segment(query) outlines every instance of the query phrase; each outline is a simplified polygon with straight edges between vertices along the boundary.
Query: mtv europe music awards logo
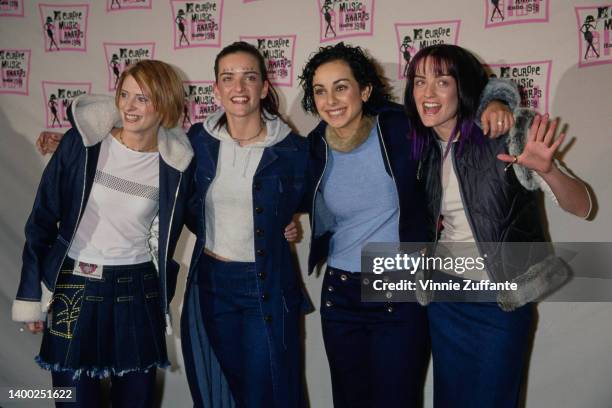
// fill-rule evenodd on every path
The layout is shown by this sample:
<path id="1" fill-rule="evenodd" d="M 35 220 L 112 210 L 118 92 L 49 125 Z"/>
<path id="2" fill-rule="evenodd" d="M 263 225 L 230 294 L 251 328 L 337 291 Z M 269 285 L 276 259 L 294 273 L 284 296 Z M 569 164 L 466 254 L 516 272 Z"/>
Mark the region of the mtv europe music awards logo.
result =
<path id="1" fill-rule="evenodd" d="M 223 0 L 191 1 L 172 0 L 172 14 L 174 29 L 174 49 L 197 47 L 219 47 L 221 43 L 222 13 L 223 5 Z"/>
<path id="2" fill-rule="evenodd" d="M 46 117 L 46 128 L 69 128 L 71 125 L 68 119 L 68 110 L 74 99 L 81 95 L 91 93 L 91 83 L 49 82 L 51 81 L 43 81 L 42 83 Z"/>
<path id="3" fill-rule="evenodd" d="M 410 60 L 421 48 L 437 44 L 457 44 L 458 40 L 460 25 L 460 20 L 452 20 L 450 21 L 440 21 L 417 23 L 396 23 L 395 27 L 398 51 L 398 79 L 406 79 L 407 73 Z"/>
<path id="4" fill-rule="evenodd" d="M 107 0 L 106 8 L 107 12 L 128 10 L 135 9 L 152 9 L 152 0 Z"/>
<path id="5" fill-rule="evenodd" d="M 513 24 L 545 22 L 549 21 L 549 14 L 550 0 L 485 0 L 485 28 L 490 28 L 500 26 Z"/>
<path id="6" fill-rule="evenodd" d="M 24 7 L 23 0 L 0 0 L 0 16 L 13 17 L 24 17 Z"/>
<path id="7" fill-rule="evenodd" d="M 124 69 L 128 66 L 141 60 L 154 58 L 155 43 L 150 42 L 144 43 L 104 43 L 105 58 L 107 62 L 108 80 L 108 91 L 115 91 L 120 76 Z"/>
<path id="8" fill-rule="evenodd" d="M 39 4 L 39 8 L 45 48 L 45 52 L 66 51 L 87 51 L 87 23 L 89 7 L 87 4 L 59 5 Z"/>
<path id="9" fill-rule="evenodd" d="M 0 89 L 0 93 L 7 93 L 29 95 L 29 90 L 30 58 L 31 50 L 27 49 L 20 50 L 8 49 L 0 49 L 1 82 Z"/>
<path id="10" fill-rule="evenodd" d="M 253 44 L 260 52 L 264 57 L 266 65 L 268 78 L 273 85 L 282 86 L 293 86 L 294 59 L 296 35 L 282 35 L 280 36 L 261 36 L 257 37 L 245 36 L 241 36 L 240 40 Z"/>
<path id="11" fill-rule="evenodd" d="M 215 99 L 213 87 L 214 81 L 184 81 L 183 84 L 185 95 L 184 115 L 182 121 L 182 127 L 187 128 L 198 122 L 202 122 L 210 115 L 216 112 L 220 107 Z"/>
<path id="12" fill-rule="evenodd" d="M 515 83 L 518 87 L 521 100 L 520 106 L 533 109 L 543 114 L 549 112 L 549 100 L 550 80 L 552 61 L 548 60 L 547 61 L 525 62 L 501 64 L 490 64 L 488 65 L 496 76 L 502 79 L 508 79 Z"/>
<path id="13" fill-rule="evenodd" d="M 320 17 L 320 41 L 322 42 L 351 37 L 362 36 L 369 36 L 373 35 L 374 4 L 374 0 L 354 0 L 350 1 L 342 0 L 317 0 Z"/>
<path id="14" fill-rule="evenodd" d="M 584 67 L 603 64 L 608 64 L 612 63 L 612 41 L 611 37 L 612 25 L 612 4 L 604 6 L 590 7 L 575 7 L 575 11 L 577 20 L 577 28 L 579 60 L 579 67 Z"/>

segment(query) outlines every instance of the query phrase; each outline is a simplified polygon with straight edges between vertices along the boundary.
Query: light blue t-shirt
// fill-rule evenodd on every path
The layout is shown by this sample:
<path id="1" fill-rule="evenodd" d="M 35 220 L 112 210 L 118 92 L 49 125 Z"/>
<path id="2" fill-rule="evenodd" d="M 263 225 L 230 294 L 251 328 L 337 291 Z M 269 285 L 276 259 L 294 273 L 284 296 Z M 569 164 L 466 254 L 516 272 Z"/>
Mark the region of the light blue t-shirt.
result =
<path id="1" fill-rule="evenodd" d="M 331 149 L 321 188 L 326 206 L 334 217 L 333 233 L 327 264 L 335 268 L 355 272 L 361 271 L 361 248 L 369 242 L 399 242 L 399 201 L 395 185 L 390 175 L 386 172 L 381 152 L 381 148 L 377 132 L 377 126 L 374 126 L 365 142 L 350 152 L 346 153 L 338 152 Z"/>

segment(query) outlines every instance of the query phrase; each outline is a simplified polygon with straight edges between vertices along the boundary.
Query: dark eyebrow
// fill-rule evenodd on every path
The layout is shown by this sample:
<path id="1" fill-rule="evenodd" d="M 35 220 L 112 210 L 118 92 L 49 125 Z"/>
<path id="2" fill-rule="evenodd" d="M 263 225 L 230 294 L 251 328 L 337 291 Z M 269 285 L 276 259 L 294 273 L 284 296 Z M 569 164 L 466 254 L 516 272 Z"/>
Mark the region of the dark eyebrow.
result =
<path id="1" fill-rule="evenodd" d="M 259 77 L 260 73 L 256 70 L 252 70 L 248 71 L 241 71 L 238 73 L 241 73 L 245 75 L 251 74 L 258 75 Z M 237 73 L 238 72 L 233 71 L 225 71 L 227 72 L 222 72 L 219 74 L 220 76 L 227 75 L 233 75 Z"/>
<path id="2" fill-rule="evenodd" d="M 347 78 L 342 78 L 333 82 L 333 85 L 335 85 L 339 83 L 340 82 L 345 81 L 349 81 L 349 79 Z M 321 87 L 325 86 L 324 85 L 316 83 L 315 84 L 314 82 L 313 87 L 317 87 L 317 86 Z"/>

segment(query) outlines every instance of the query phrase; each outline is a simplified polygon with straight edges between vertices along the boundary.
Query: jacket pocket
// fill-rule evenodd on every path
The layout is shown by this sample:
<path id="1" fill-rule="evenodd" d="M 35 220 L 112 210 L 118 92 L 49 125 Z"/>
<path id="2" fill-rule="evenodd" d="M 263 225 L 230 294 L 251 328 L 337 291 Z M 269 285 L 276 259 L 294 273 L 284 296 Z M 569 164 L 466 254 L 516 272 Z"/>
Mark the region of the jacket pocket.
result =
<path id="1" fill-rule="evenodd" d="M 297 211 L 297 207 L 302 198 L 304 186 L 304 176 L 287 176 L 283 175 L 278 177 L 278 192 L 279 194 L 277 215 L 286 214 L 291 216 Z"/>
<path id="2" fill-rule="evenodd" d="M 297 344 L 299 337 L 299 321 L 302 299 L 302 293 L 299 287 L 295 287 L 282 290 L 282 313 L 283 317 L 282 322 L 283 342 L 283 346 L 285 350 Z"/>
<path id="3" fill-rule="evenodd" d="M 63 244 L 67 247 L 70 245 L 70 242 L 64 238 L 61 234 L 58 234 L 57 237 L 57 241 L 58 241 Z"/>

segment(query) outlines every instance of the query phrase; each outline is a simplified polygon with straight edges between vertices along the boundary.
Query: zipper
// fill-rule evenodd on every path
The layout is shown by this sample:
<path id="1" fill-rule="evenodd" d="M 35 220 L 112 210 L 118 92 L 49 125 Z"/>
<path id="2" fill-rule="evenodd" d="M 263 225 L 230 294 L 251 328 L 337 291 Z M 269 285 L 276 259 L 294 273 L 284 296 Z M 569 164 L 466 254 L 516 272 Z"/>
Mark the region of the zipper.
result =
<path id="1" fill-rule="evenodd" d="M 57 284 L 62 266 L 68 253 L 81 220 L 84 200 L 86 188 L 87 179 L 87 175 L 88 157 L 89 149 L 85 147 L 85 159 L 83 183 L 82 193 L 79 210 L 77 218 L 77 221 L 70 240 L 61 262 L 59 268 L 56 273 L 55 281 L 53 287 L 53 293 L 55 292 L 55 288 Z M 48 311 L 51 306 L 53 299 L 53 295 L 46 306 Z"/>
<path id="2" fill-rule="evenodd" d="M 378 133 L 383 149 L 384 154 L 391 174 L 392 179 L 394 183 L 398 208 L 398 219 L 397 217 L 398 224 L 398 228 L 400 224 L 401 214 L 401 205 L 399 201 L 399 193 L 396 180 L 393 171 L 384 140 L 380 126 L 380 124 L 377 117 L 376 124 Z M 398 233 L 399 236 L 399 230 Z M 401 243 L 401 237 L 400 240 Z"/>
<path id="3" fill-rule="evenodd" d="M 444 196 L 444 189 L 442 185 L 443 171 L 443 167 L 444 163 L 441 157 L 443 157 L 439 142 L 436 141 L 435 147 L 440 155 L 441 160 L 439 169 L 438 180 L 440 188 L 440 198 L 438 204 L 438 209 L 437 214 L 435 220 L 435 236 L 433 248 L 433 255 L 435 255 L 437 249 L 437 245 L 439 240 L 438 228 L 440 220 L 441 214 L 441 208 Z"/>
<path id="4" fill-rule="evenodd" d="M 169 243 L 175 207 L 178 196 L 183 174 L 182 171 L 179 175 L 179 179 L 175 193 L 173 203 L 170 219 L 168 230 L 166 243 L 163 264 L 166 271 L 164 275 L 162 285 L 163 291 L 162 291 L 164 310 L 166 321 L 167 328 L 169 327 L 170 319 L 168 311 L 167 298 L 167 277 L 166 279 L 167 271 L 166 267 L 167 263 Z"/>
<path id="5" fill-rule="evenodd" d="M 328 144 L 323 136 L 322 140 L 325 146 L 325 162 L 323 170 L 316 184 L 313 195 L 312 206 L 312 216 L 310 222 L 311 232 L 310 249 L 312 249 L 312 244 L 315 232 L 314 228 L 315 210 L 316 195 L 317 195 L 320 184 L 325 173 L 328 162 Z"/>
<path id="6" fill-rule="evenodd" d="M 471 229 L 471 231 L 474 237 L 474 241 L 480 255 L 487 264 L 486 254 L 483 255 L 483 251 L 479 241 L 476 236 L 476 230 L 474 227 L 473 221 L 464 195 L 462 181 L 457 171 L 454 150 L 454 144 L 451 148 L 451 158 L 454 171 L 458 182 L 459 190 L 461 198 L 463 205 L 463 209 Z M 487 276 L 489 273 L 490 267 L 487 265 Z"/>

